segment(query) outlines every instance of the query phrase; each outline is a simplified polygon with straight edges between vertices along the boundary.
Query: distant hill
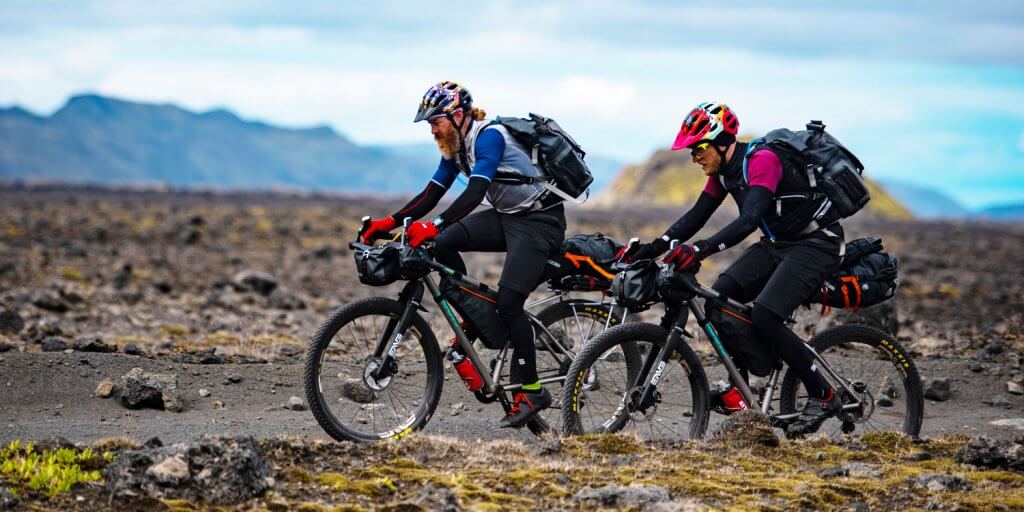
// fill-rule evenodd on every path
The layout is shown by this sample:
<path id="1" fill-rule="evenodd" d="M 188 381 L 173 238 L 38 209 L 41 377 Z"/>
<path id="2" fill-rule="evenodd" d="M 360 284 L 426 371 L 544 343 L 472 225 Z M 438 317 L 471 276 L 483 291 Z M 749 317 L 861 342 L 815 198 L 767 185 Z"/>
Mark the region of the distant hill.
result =
<path id="1" fill-rule="evenodd" d="M 655 153 L 645 162 L 639 164 L 626 166 L 598 199 L 600 204 L 645 204 L 659 206 L 679 206 L 692 204 L 700 194 L 707 179 L 701 171 L 700 167 L 692 163 L 688 152 L 662 150 Z M 912 218 L 913 214 L 876 182 L 869 181 L 868 185 L 873 199 L 868 203 L 867 211 L 889 218 L 902 219 Z"/>
<path id="2" fill-rule="evenodd" d="M 980 210 L 975 216 L 995 220 L 1020 221 L 1024 221 L 1024 203 L 1019 203 L 1015 204 L 1008 204 L 992 206 Z"/>
<path id="3" fill-rule="evenodd" d="M 169 185 L 252 188 L 281 187 L 322 188 L 383 192 L 409 191 L 412 176 L 419 185 L 421 170 L 402 157 L 377 149 L 361 147 L 326 126 L 292 130 L 241 119 L 226 109 L 195 113 L 176 106 L 130 102 L 91 94 L 71 97 L 67 104 L 49 117 L 41 117 L 16 107 L 0 111 L 0 177 L 11 179 L 45 179 L 96 183 L 161 182 Z"/>
<path id="4" fill-rule="evenodd" d="M 19 107 L 0 108 L 0 178 L 11 180 L 39 180 L 102 184 L 166 184 L 178 187 L 240 188 L 248 189 L 293 188 L 398 194 L 420 191 L 437 165 L 438 153 L 433 142 L 409 145 L 360 146 L 327 126 L 292 129 L 240 118 L 230 111 L 220 109 L 195 113 L 172 104 L 154 104 L 128 101 L 92 94 L 72 96 L 64 106 L 50 116 L 40 116 Z M 620 163 L 600 156 L 589 157 L 597 179 L 594 190 L 608 182 Z"/>
<path id="5" fill-rule="evenodd" d="M 954 199 L 938 191 L 924 187 L 900 182 L 895 182 L 886 180 L 881 183 L 888 192 L 909 209 L 917 218 L 936 219 L 955 219 L 972 217 L 973 213 Z"/>

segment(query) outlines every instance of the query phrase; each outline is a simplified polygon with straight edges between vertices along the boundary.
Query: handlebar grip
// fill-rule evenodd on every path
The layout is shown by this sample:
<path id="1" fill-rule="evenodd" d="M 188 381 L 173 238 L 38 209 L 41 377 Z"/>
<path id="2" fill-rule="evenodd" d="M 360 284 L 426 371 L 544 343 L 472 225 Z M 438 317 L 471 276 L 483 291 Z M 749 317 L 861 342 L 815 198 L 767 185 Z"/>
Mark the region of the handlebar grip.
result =
<path id="1" fill-rule="evenodd" d="M 363 216 L 361 219 L 361 226 L 357 233 L 356 237 L 355 242 L 361 242 L 364 233 L 367 231 L 371 224 L 371 216 Z"/>

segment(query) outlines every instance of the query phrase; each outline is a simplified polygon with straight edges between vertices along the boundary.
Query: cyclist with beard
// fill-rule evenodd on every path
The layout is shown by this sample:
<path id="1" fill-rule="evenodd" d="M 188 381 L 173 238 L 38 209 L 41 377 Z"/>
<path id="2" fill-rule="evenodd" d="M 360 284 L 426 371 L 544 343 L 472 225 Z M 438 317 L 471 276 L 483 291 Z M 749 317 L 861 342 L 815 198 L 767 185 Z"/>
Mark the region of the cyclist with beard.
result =
<path id="1" fill-rule="evenodd" d="M 800 416 L 787 430 L 792 436 L 811 433 L 838 411 L 840 402 L 833 389 L 818 371 L 802 339 L 785 326 L 785 321 L 840 264 L 844 234 L 838 223 L 821 227 L 813 218 L 822 200 L 802 198 L 810 187 L 804 170 L 769 148 L 747 154 L 747 144 L 736 141 L 739 123 L 734 113 L 724 103 L 701 103 L 687 115 L 671 150 L 690 149 L 693 163 L 698 163 L 708 178 L 705 187 L 692 208 L 667 229 L 663 236 L 638 248 L 630 255 L 633 260 L 654 258 L 668 250 L 670 239 L 688 240 L 698 232 L 729 194 L 741 210 L 738 218 L 710 237 L 677 247 L 665 259 L 683 268 L 695 266 L 700 260 L 735 245 L 759 228 L 765 233 L 761 240 L 747 249 L 714 283 L 713 289 L 741 303 L 753 300 L 752 323 L 761 339 L 773 343 L 787 364 L 798 374 L 810 396 Z M 727 414 L 747 407 L 741 399 L 723 400 L 737 395 L 729 388 L 712 391 L 712 405 L 718 411 Z"/>
<path id="2" fill-rule="evenodd" d="M 407 232 L 411 245 L 418 246 L 429 240 L 435 239 L 435 259 L 464 274 L 467 268 L 459 253 L 463 251 L 507 252 L 498 287 L 497 310 L 507 328 L 513 352 L 512 377 L 524 390 L 515 395 L 512 409 L 500 423 L 504 427 L 522 427 L 541 410 L 550 406 L 552 395 L 541 385 L 537 373 L 533 330 L 523 309 L 526 299 L 538 284 L 547 260 L 564 240 L 566 225 L 562 200 L 538 184 L 512 184 L 495 182 L 498 171 L 530 177 L 542 177 L 542 171 L 531 162 L 529 150 L 517 142 L 502 125 L 486 123 L 486 112 L 474 106 L 469 90 L 455 82 L 443 81 L 431 87 L 424 95 L 414 122 L 427 121 L 441 154 L 438 168 L 424 190 L 393 215 L 373 220 L 362 236 L 367 244 L 373 235 L 395 229 L 403 218 L 420 219 L 435 207 L 459 174 L 469 177 L 467 188 L 447 209 L 428 222 L 413 222 Z M 471 213 L 486 198 L 492 208 Z"/>

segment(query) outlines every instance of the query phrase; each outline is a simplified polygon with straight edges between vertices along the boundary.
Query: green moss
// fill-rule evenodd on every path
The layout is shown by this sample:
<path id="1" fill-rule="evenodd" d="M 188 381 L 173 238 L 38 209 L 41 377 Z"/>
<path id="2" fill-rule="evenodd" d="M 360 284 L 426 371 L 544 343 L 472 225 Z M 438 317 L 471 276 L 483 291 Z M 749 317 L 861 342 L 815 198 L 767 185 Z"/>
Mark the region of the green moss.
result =
<path id="1" fill-rule="evenodd" d="M 319 483 L 330 486 L 333 490 L 350 494 L 354 494 L 368 496 L 379 496 L 393 493 L 398 489 L 395 484 L 389 477 L 382 477 L 378 478 L 353 480 L 340 473 L 329 472 L 320 474 L 316 478 Z"/>
<path id="2" fill-rule="evenodd" d="M 41 492 L 53 497 L 69 490 L 78 483 L 101 482 L 101 477 L 99 471 L 88 469 L 104 465 L 106 458 L 90 449 L 81 450 L 71 449 L 62 449 L 51 451 L 37 451 L 32 444 L 23 445 L 18 441 L 13 441 L 0 450 L 0 474 L 9 481 L 15 490 L 29 490 Z"/>

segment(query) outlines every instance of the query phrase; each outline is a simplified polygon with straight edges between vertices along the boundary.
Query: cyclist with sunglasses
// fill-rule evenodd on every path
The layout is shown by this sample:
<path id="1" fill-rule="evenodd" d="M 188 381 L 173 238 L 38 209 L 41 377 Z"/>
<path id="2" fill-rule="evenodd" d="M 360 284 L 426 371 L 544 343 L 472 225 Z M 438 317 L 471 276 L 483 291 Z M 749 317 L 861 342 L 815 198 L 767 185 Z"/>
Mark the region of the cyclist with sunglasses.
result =
<path id="1" fill-rule="evenodd" d="M 670 239 L 689 240 L 700 230 L 728 195 L 732 196 L 741 211 L 738 218 L 710 237 L 678 246 L 665 259 L 684 267 L 697 265 L 700 260 L 735 245 L 760 227 L 764 236 L 741 255 L 714 283 L 713 288 L 740 303 L 753 301 L 752 319 L 754 327 L 762 341 L 773 343 L 785 362 L 798 374 L 809 394 L 809 398 L 799 418 L 787 430 L 792 436 L 811 433 L 838 411 L 840 403 L 833 389 L 817 370 L 803 340 L 786 326 L 785 321 L 840 264 L 844 233 L 838 223 L 821 227 L 813 218 L 822 201 L 811 197 L 805 169 L 770 149 L 761 149 L 747 155 L 747 143 L 737 142 L 738 118 L 725 104 L 706 101 L 687 114 L 671 150 L 689 149 L 694 163 L 699 164 L 708 179 L 694 206 L 666 230 L 663 236 L 639 247 L 629 256 L 633 260 L 654 258 L 668 250 Z M 747 407 L 731 387 L 712 391 L 712 406 L 724 415 Z"/>
<path id="2" fill-rule="evenodd" d="M 406 232 L 413 247 L 435 239 L 434 256 L 437 261 L 462 273 L 467 271 L 459 251 L 507 252 L 497 294 L 497 310 L 506 326 L 513 351 L 511 374 L 513 382 L 522 384 L 523 392 L 515 394 L 513 407 L 500 423 L 502 427 L 522 427 L 541 410 L 550 406 L 553 396 L 541 385 L 537 372 L 533 329 L 523 308 L 528 296 L 538 284 L 548 259 L 564 241 L 566 225 L 562 199 L 539 184 L 502 183 L 494 179 L 498 172 L 537 178 L 543 173 L 530 159 L 530 150 L 515 140 L 502 125 L 485 122 L 485 111 L 474 106 L 470 91 L 455 82 L 443 81 L 431 87 L 423 97 L 414 122 L 427 120 L 441 154 L 438 168 L 424 190 L 392 216 L 372 220 L 362 236 L 364 243 L 370 243 L 374 234 L 392 231 L 405 218 L 420 219 L 435 207 L 459 174 L 469 177 L 467 188 L 448 208 L 428 222 L 413 222 Z M 486 198 L 493 208 L 471 213 Z"/>

